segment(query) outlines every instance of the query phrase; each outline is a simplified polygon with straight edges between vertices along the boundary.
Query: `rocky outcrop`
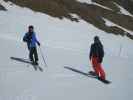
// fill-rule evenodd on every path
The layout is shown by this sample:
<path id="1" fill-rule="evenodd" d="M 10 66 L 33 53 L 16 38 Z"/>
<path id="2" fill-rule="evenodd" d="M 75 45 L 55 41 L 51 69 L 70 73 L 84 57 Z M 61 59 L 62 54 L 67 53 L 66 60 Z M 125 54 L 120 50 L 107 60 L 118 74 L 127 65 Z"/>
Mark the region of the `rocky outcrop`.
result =
<path id="1" fill-rule="evenodd" d="M 0 10 L 6 10 L 5 7 L 4 8 L 1 4 L 0 6 Z"/>

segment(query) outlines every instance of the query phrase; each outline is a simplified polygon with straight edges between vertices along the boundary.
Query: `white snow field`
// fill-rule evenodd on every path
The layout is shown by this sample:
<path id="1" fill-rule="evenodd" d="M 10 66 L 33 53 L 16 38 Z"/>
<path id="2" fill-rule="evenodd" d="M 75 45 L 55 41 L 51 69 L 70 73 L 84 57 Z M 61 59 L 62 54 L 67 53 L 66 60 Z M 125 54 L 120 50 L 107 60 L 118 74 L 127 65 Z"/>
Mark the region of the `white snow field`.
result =
<path id="1" fill-rule="evenodd" d="M 9 10 L 7 11 L 0 11 L 0 63 L 0 100 L 133 100 L 133 90 L 132 86 L 133 82 L 133 72 L 132 74 L 133 66 L 133 61 L 132 63 L 133 55 L 133 41 L 125 37 L 117 36 L 110 34 L 108 34 L 96 28 L 92 25 L 87 23 L 82 20 L 78 23 L 70 21 L 66 19 L 60 20 L 41 13 L 36 13 L 31 10 L 26 8 L 22 8 L 15 5 L 10 5 L 10 3 L 6 3 L 1 0 L 0 3 Z M 64 66 L 68 66 L 82 71 L 87 72 L 91 70 L 91 64 L 89 61 L 88 57 L 90 46 L 93 41 L 93 37 L 96 35 L 100 36 L 102 42 L 105 47 L 105 56 L 103 66 L 106 71 L 107 77 L 112 83 L 107 85 L 93 78 L 87 77 L 83 75 L 76 73 L 64 68 Z M 42 45 L 42 50 L 47 62 L 48 66 L 49 67 L 45 67 L 41 57 L 39 47 L 38 49 L 40 64 L 44 71 L 42 72 L 38 70 L 36 72 L 33 67 L 33 66 L 23 63 L 11 60 L 10 57 L 24 58 L 27 59 L 28 51 L 25 44 L 21 41 L 24 34 L 27 30 L 28 25 L 34 25 L 36 33 Z"/>

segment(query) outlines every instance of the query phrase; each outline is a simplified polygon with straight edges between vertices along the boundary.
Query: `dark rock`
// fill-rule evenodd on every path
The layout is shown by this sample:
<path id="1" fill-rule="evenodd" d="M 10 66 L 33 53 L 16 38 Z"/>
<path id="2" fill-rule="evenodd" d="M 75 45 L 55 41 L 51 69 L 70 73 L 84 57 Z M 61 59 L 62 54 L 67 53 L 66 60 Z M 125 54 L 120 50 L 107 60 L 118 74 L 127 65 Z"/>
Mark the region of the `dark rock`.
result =
<path id="1" fill-rule="evenodd" d="M 4 8 L 1 4 L 0 6 L 0 10 L 2 10 L 6 11 L 5 6 Z"/>

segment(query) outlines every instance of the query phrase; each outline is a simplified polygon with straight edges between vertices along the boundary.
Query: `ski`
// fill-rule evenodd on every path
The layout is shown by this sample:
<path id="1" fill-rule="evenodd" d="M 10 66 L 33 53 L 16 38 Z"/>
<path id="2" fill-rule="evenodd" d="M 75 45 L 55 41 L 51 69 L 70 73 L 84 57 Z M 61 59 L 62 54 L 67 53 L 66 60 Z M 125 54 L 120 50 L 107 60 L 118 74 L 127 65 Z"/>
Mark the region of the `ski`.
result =
<path id="1" fill-rule="evenodd" d="M 96 75 L 95 76 L 93 72 L 93 74 L 91 73 L 86 73 L 77 69 L 72 68 L 67 66 L 64 66 L 64 68 L 70 70 L 79 74 L 81 74 L 88 77 L 93 78 L 94 78 L 105 84 L 110 84 L 111 82 L 107 80 L 104 80 L 99 77 Z"/>
<path id="2" fill-rule="evenodd" d="M 43 70 L 39 65 L 35 65 L 32 63 L 29 64 L 32 65 L 34 67 L 35 71 L 39 70 L 39 71 L 43 72 Z"/>
<path id="3" fill-rule="evenodd" d="M 14 60 L 19 62 L 24 63 L 31 65 L 32 65 L 36 72 L 39 68 L 39 71 L 43 72 L 43 70 L 39 65 L 35 65 L 30 61 L 27 59 L 14 57 L 10 57 L 11 60 Z"/>
<path id="4" fill-rule="evenodd" d="M 89 75 L 95 76 L 98 80 L 106 84 L 112 83 L 111 82 L 105 79 L 105 80 L 100 78 L 99 75 L 98 77 L 94 71 L 89 71 Z"/>

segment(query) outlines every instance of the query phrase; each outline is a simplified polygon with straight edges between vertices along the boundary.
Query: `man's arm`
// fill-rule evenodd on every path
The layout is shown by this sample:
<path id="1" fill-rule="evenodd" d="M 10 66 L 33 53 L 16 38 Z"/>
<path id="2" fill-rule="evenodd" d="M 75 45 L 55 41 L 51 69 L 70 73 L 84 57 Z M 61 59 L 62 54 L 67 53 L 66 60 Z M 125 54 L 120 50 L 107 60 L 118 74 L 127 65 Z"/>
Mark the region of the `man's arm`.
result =
<path id="1" fill-rule="evenodd" d="M 36 34 L 34 34 L 34 37 L 36 42 L 40 47 L 40 42 L 38 40 L 36 36 Z"/>
<path id="2" fill-rule="evenodd" d="M 27 33 L 26 33 L 23 38 L 23 42 L 28 42 L 27 35 Z"/>
<path id="3" fill-rule="evenodd" d="M 91 45 L 89 58 L 91 61 L 92 53 L 92 47 L 93 49 L 92 45 Z"/>

